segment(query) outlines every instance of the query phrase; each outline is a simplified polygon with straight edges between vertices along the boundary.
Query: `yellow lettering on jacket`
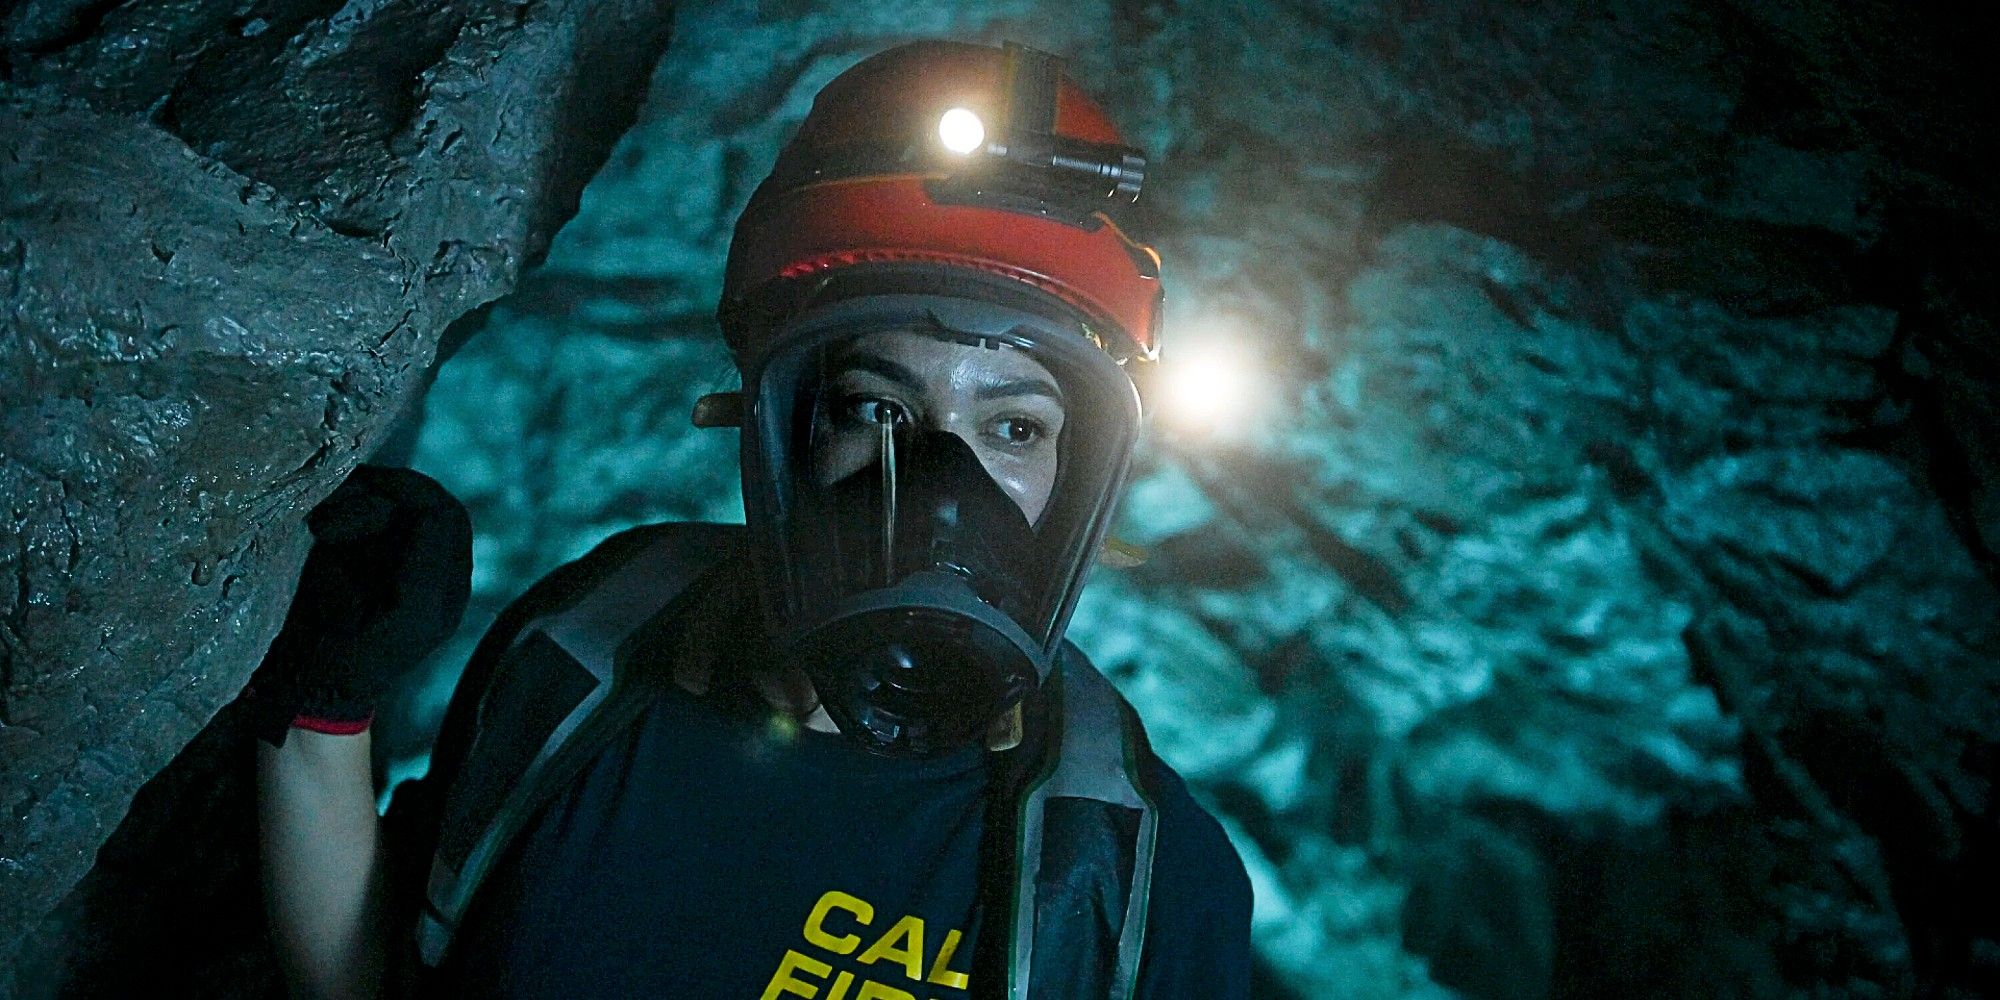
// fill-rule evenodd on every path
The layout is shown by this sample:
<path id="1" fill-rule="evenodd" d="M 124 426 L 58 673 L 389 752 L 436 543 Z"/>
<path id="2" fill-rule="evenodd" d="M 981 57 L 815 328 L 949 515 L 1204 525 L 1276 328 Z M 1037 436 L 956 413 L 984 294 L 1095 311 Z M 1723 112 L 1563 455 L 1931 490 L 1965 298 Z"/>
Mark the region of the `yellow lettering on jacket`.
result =
<path id="1" fill-rule="evenodd" d="M 824 894 L 810 913 L 804 928 L 804 936 L 808 942 L 839 955 L 851 954 L 860 943 L 860 936 L 853 934 L 835 936 L 825 931 L 824 922 L 832 910 L 839 909 L 852 914 L 860 926 L 866 926 L 873 920 L 874 908 L 868 902 L 834 889 Z"/>
<path id="2" fill-rule="evenodd" d="M 844 1000 L 854 980 L 853 973 L 843 970 L 838 975 L 832 984 L 831 989 L 825 1000 Z"/>
<path id="3" fill-rule="evenodd" d="M 911 984 L 926 983 L 958 992 L 969 988 L 970 973 L 950 967 L 965 943 L 964 932 L 947 927 L 934 955 L 927 953 L 924 919 L 916 915 L 902 916 L 878 936 L 874 930 L 878 909 L 874 904 L 848 893 L 832 890 L 823 893 L 812 907 L 802 929 L 804 950 L 787 950 L 759 1000 L 773 1000 L 795 997 L 811 1000 L 923 1000 L 918 994 L 867 978 L 877 974 L 861 969 L 840 969 L 836 965 L 884 966 L 898 970 Z M 929 975 L 923 974 L 928 959 Z M 872 942 L 863 949 L 864 938 Z"/>
<path id="4" fill-rule="evenodd" d="M 872 981 L 864 981 L 860 992 L 854 1000 L 916 1000 L 913 994 Z"/>
<path id="5" fill-rule="evenodd" d="M 967 973 L 960 972 L 947 968 L 960 944 L 962 936 L 958 929 L 950 929 L 937 955 L 927 980 L 929 983 L 959 989 L 966 989 L 969 979 Z"/>
<path id="6" fill-rule="evenodd" d="M 860 964 L 873 964 L 884 959 L 895 960 L 904 967 L 909 979 L 921 982 L 923 978 L 923 924 L 921 918 L 912 915 L 903 917 L 891 930 L 858 957 Z"/>
<path id="7" fill-rule="evenodd" d="M 819 991 L 819 985 L 796 978 L 795 973 L 802 971 L 812 976 L 823 979 L 833 970 L 831 966 L 793 950 L 788 950 L 759 1000 L 777 1000 L 787 994 L 810 998 L 816 997 Z"/>

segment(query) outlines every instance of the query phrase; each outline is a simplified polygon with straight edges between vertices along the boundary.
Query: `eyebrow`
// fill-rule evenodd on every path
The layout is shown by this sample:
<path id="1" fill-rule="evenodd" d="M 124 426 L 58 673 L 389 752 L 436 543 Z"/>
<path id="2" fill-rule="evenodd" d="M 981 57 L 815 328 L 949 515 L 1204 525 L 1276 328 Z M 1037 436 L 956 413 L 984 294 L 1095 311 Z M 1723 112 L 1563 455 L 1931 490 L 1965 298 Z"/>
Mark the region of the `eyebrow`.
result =
<path id="1" fill-rule="evenodd" d="M 1009 381 L 979 388 L 973 397 L 978 400 L 984 400 L 1029 395 L 1039 395 L 1048 397 L 1058 403 L 1063 402 L 1063 396 L 1055 386 L 1046 380 L 1038 378 L 1030 378 Z"/>
<path id="2" fill-rule="evenodd" d="M 912 389 L 922 386 L 922 381 L 913 370 L 891 359 L 872 354 L 858 353 L 839 359 L 836 366 L 838 371 L 857 371 L 872 374 Z M 1064 402 L 1064 396 L 1056 386 L 1046 379 L 1033 377 L 1022 379 L 1015 379 L 980 387 L 974 392 L 974 398 L 981 401 L 1002 398 L 1036 395 L 1047 397 L 1059 403 Z"/>
<path id="3" fill-rule="evenodd" d="M 835 372 L 858 371 L 873 374 L 908 387 L 915 388 L 922 382 L 911 369 L 897 362 L 877 355 L 858 353 L 837 359 Z"/>

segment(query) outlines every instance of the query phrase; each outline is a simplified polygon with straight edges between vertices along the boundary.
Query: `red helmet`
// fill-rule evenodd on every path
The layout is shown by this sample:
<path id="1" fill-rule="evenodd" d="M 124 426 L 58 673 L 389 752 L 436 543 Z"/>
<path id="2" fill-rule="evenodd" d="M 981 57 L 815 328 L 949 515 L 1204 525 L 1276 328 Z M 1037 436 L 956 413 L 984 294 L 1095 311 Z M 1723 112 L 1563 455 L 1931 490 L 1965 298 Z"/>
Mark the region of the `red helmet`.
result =
<path id="1" fill-rule="evenodd" d="M 828 284 L 859 276 L 901 273 L 944 280 L 984 277 L 1005 289 L 1031 289 L 1071 310 L 1098 344 L 1120 361 L 1156 359 L 1162 296 L 1156 250 L 1128 235 L 1117 221 L 1118 210 L 1136 199 L 1146 165 L 1089 97 L 1064 74 L 1056 57 L 1009 43 L 1004 49 L 948 41 L 901 45 L 860 62 L 823 88 L 803 124 L 739 219 L 729 255 L 719 318 L 738 359 L 758 353 L 759 338 L 811 303 Z M 962 129 L 947 139 L 940 125 Z"/>

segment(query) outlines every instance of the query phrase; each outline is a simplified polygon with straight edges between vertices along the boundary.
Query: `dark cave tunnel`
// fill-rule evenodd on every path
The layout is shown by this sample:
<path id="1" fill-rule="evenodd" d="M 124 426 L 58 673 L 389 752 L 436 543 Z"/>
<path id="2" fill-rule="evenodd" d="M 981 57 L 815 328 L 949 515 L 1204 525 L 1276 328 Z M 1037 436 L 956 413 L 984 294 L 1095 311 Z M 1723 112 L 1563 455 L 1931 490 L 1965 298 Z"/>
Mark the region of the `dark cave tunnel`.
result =
<path id="1" fill-rule="evenodd" d="M 1156 419 L 1117 530 L 1151 559 L 1095 575 L 1070 632 L 1139 711 L 1157 749 L 1220 818 L 1251 873 L 1257 997 L 2000 997 L 2000 811 L 1991 789 L 2000 738 L 2000 344 L 1990 248 L 2000 228 L 1990 30 L 1914 6 L 1813 2 L 1258 4 L 595 3 L 63 2 L 0 9 L 1 281 L 8 313 L 0 487 L 13 513 L 0 553 L 16 582 L 0 637 L 0 996 L 270 995 L 279 989 L 258 903 L 248 726 L 236 697 L 282 620 L 306 547 L 301 515 L 364 458 L 430 473 L 469 508 L 476 536 L 472 604 L 456 636 L 399 686 L 377 717 L 377 770 L 388 781 L 422 772 L 450 689 L 484 627 L 531 582 L 620 529 L 663 520 L 741 521 L 734 436 L 688 426 L 693 401 L 734 378 L 712 316 L 733 220 L 823 83 L 870 53 L 908 38 L 1019 39 L 1062 55 L 1159 165 L 1140 208 L 1172 281 L 1163 366 L 1240 363 L 1246 399 L 1203 427 Z"/>

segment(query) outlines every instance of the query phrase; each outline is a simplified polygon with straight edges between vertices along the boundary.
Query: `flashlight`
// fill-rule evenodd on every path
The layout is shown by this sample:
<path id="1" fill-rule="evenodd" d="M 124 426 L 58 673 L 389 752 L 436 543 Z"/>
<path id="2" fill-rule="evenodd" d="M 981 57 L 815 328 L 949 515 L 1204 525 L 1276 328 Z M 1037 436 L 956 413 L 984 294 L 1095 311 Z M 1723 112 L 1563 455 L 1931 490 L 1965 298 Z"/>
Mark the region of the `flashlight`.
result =
<path id="1" fill-rule="evenodd" d="M 981 149 L 985 143 L 985 126 L 979 116 L 969 108 L 957 107 L 944 112 L 939 122 L 939 137 L 946 150 L 959 155 L 967 155 Z"/>
<path id="2" fill-rule="evenodd" d="M 1136 201 L 1144 184 L 1147 161 L 1137 148 L 1115 144 L 1088 142 L 1044 131 L 1012 129 L 997 137 L 991 137 L 982 116 L 968 108 L 956 106 L 944 112 L 937 121 L 936 134 L 940 145 L 956 159 L 993 160 L 1012 168 L 1011 172 L 1037 188 L 1082 193 L 1128 203 Z"/>
<path id="3" fill-rule="evenodd" d="M 1250 419 L 1261 390 L 1255 363 L 1241 350 L 1212 345 L 1163 362 L 1159 380 L 1160 418 L 1176 431 L 1202 438 L 1239 438 L 1244 426 Z"/>

